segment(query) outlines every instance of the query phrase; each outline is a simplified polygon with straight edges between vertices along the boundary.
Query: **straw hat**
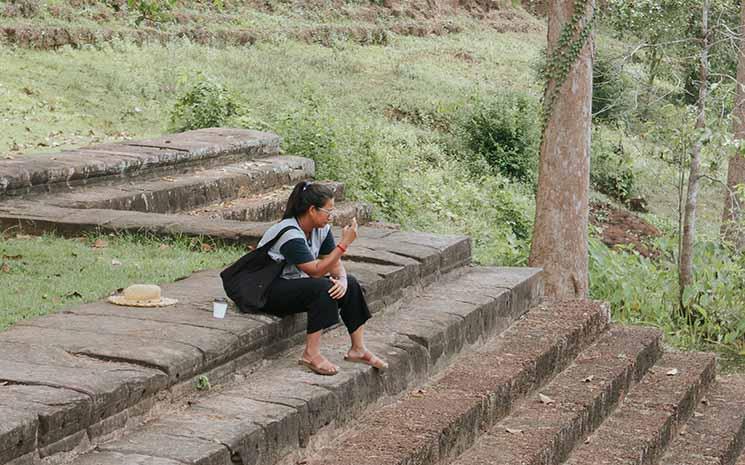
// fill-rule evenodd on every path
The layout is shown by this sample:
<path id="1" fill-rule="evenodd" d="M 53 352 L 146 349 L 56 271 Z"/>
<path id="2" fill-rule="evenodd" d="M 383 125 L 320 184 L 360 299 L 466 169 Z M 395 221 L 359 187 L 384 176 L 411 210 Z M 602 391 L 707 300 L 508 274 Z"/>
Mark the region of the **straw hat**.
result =
<path id="1" fill-rule="evenodd" d="M 137 284 L 127 287 L 121 294 L 108 297 L 108 302 L 118 305 L 136 307 L 155 307 L 168 306 L 177 303 L 176 299 L 162 297 L 160 286 L 154 285 Z"/>

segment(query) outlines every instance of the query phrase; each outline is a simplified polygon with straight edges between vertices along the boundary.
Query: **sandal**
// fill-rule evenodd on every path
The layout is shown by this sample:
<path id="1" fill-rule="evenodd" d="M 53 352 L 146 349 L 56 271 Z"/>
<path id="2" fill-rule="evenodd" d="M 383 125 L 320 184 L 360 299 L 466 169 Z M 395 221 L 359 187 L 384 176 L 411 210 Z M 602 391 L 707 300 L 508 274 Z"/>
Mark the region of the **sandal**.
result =
<path id="1" fill-rule="evenodd" d="M 344 360 L 349 362 L 366 364 L 381 371 L 385 371 L 389 367 L 387 363 L 378 357 L 368 350 L 366 350 L 363 355 L 358 357 L 347 354 L 344 356 Z"/>
<path id="2" fill-rule="evenodd" d="M 304 358 L 298 359 L 298 364 L 307 368 L 313 372 L 320 375 L 327 376 L 332 376 L 338 374 L 338 368 L 325 358 L 321 355 L 318 355 L 309 361 Z M 328 369 L 321 366 L 325 362 L 333 368 Z M 318 359 L 321 359 L 320 364 Z"/>

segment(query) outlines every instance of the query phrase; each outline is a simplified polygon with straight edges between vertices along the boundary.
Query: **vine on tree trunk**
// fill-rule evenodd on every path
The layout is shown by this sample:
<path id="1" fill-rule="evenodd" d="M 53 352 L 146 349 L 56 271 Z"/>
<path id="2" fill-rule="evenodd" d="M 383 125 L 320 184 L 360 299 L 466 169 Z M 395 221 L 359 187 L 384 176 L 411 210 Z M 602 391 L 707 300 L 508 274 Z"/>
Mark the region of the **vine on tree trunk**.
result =
<path id="1" fill-rule="evenodd" d="M 543 128 L 547 125 L 560 89 L 563 85 L 577 60 L 590 35 L 595 17 L 595 8 L 591 10 L 589 17 L 585 18 L 586 11 L 589 0 L 574 0 L 573 12 L 569 22 L 564 25 L 556 45 L 552 51 L 547 51 L 545 85 L 543 103 Z M 553 81 L 553 87 L 550 86 Z"/>

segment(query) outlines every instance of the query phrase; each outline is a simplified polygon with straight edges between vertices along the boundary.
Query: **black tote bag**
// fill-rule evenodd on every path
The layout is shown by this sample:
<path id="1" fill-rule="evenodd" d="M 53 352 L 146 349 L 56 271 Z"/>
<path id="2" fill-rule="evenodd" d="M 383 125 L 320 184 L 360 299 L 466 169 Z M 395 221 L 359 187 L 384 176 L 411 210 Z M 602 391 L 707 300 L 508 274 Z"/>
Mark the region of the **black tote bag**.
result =
<path id="1" fill-rule="evenodd" d="M 253 312 L 260 311 L 266 304 L 269 288 L 274 280 L 280 275 L 285 264 L 284 260 L 276 263 L 268 254 L 269 250 L 286 231 L 299 228 L 293 226 L 286 226 L 274 238 L 259 248 L 248 253 L 220 273 L 224 289 L 228 297 L 235 302 L 241 312 Z"/>

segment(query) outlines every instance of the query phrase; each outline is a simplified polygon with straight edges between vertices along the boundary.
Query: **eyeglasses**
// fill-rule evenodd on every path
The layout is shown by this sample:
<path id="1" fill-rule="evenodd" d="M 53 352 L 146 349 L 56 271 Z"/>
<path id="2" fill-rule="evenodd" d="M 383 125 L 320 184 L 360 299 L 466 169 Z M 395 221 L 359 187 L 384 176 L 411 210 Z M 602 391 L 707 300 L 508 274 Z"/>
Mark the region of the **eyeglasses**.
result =
<path id="1" fill-rule="evenodd" d="M 335 212 L 332 208 L 331 210 L 320 207 L 317 207 L 318 210 L 322 211 L 328 215 L 329 217 L 334 216 L 335 216 Z"/>

